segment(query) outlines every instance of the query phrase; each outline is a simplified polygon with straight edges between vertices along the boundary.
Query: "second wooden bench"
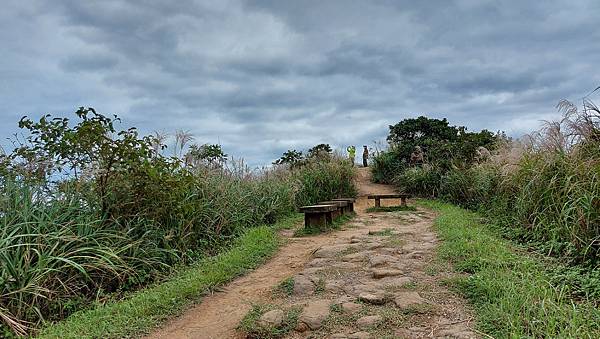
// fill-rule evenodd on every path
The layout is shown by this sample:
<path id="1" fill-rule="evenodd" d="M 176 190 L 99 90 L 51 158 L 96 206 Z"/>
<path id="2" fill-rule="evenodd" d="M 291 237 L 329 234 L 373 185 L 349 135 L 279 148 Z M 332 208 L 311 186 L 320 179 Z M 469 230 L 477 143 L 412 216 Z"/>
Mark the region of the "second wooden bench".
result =
<path id="1" fill-rule="evenodd" d="M 381 207 L 381 199 L 400 199 L 401 201 L 401 206 L 406 206 L 407 204 L 407 199 L 411 197 L 409 194 L 375 194 L 371 195 L 368 195 L 367 199 L 374 199 L 375 201 L 375 207 Z"/>

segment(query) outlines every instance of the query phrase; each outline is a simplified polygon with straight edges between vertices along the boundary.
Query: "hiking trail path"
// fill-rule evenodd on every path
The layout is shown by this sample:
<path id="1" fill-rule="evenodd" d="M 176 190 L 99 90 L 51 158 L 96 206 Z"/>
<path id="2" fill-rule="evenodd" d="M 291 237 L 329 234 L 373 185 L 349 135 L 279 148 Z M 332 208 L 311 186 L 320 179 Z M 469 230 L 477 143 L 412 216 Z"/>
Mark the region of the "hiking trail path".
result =
<path id="1" fill-rule="evenodd" d="M 371 183 L 369 168 L 358 168 L 357 185 L 360 192 L 355 204 L 356 217 L 344 224 L 340 230 L 312 236 L 294 237 L 292 231 L 281 232 L 287 241 L 265 264 L 228 284 L 219 291 L 205 297 L 197 304 L 146 337 L 150 339 L 193 338 L 214 339 L 246 337 L 235 328 L 256 303 L 275 305 L 276 309 L 285 310 L 294 307 L 301 309 L 297 329 L 287 334 L 284 338 L 477 338 L 481 336 L 473 327 L 473 318 L 464 300 L 444 286 L 443 280 L 455 275 L 447 264 L 434 259 L 438 240 L 432 229 L 435 215 L 432 211 L 420 208 L 415 211 L 381 212 L 369 213 L 365 210 L 375 204 L 365 198 L 369 194 L 395 193 L 391 186 Z M 273 292 L 279 283 L 291 277 L 295 280 L 289 295 Z M 399 205 L 399 199 L 382 200 L 382 206 Z M 275 323 L 279 316 L 273 313 Z"/>

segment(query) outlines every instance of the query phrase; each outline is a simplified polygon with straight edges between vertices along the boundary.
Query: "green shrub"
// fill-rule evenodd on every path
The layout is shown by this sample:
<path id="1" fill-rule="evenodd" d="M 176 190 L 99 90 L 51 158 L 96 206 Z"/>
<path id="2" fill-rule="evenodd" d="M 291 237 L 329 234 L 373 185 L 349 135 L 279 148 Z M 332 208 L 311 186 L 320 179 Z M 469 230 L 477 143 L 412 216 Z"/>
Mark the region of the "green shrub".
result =
<path id="1" fill-rule="evenodd" d="M 441 175 L 437 169 L 426 166 L 421 167 L 414 167 L 407 169 L 394 178 L 394 183 L 401 191 L 418 196 L 427 197 L 434 197 L 438 195 L 441 179 Z"/>
<path id="2" fill-rule="evenodd" d="M 312 161 L 292 172 L 291 178 L 295 183 L 296 190 L 295 195 L 295 204 L 298 206 L 314 204 L 320 201 L 325 201 L 340 197 L 355 197 L 357 193 L 353 180 L 355 168 L 347 162 L 340 159 L 336 161 Z"/>
<path id="3" fill-rule="evenodd" d="M 472 209 L 479 209 L 483 204 L 487 204 L 494 196 L 498 187 L 499 174 L 496 168 L 489 166 L 480 165 L 465 169 L 461 169 L 455 168 L 447 172 L 441 179 L 441 183 L 439 191 L 439 197 L 447 201 Z"/>
<path id="4" fill-rule="evenodd" d="M 376 183 L 380 183 L 389 184 L 393 183 L 393 179 L 399 174 L 406 168 L 406 162 L 403 162 L 401 157 L 392 149 L 390 150 L 381 152 L 374 157 L 371 165 L 372 181 Z"/>

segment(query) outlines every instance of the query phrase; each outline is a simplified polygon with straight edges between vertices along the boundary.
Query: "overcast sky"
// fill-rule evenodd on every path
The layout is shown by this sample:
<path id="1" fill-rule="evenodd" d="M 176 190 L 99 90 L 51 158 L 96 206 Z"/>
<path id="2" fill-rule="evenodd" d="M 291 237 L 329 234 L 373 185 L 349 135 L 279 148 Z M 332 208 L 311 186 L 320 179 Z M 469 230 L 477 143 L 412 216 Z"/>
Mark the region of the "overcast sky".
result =
<path id="1" fill-rule="evenodd" d="M 348 144 L 372 144 L 374 140 L 385 140 L 389 125 L 413 116 L 447 117 L 452 124 L 465 125 L 471 130 L 503 130 L 514 136 L 536 129 L 541 119 L 557 118 L 555 106 L 560 98 L 578 100 L 600 84 L 600 1 L 498 1 L 466 0 L 448 1 L 338 0 L 293 1 L 271 0 L 157 1 L 3 0 L 0 12 L 0 136 L 4 139 L 17 131 L 16 124 L 22 115 L 38 117 L 45 113 L 70 115 L 80 106 L 92 106 L 100 112 L 122 116 L 123 127 L 137 126 L 142 132 L 189 130 L 199 143 L 221 143 L 227 153 L 256 165 L 270 162 L 288 148 L 304 149 L 321 142 L 340 148 Z"/>

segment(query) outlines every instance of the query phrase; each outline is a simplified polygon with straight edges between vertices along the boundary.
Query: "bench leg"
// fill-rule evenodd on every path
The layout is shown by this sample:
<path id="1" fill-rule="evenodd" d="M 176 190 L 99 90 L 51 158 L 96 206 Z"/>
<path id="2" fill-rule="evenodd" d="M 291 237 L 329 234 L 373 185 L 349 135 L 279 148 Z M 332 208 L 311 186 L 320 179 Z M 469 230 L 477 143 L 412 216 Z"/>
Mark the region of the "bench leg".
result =
<path id="1" fill-rule="evenodd" d="M 331 212 L 326 212 L 325 215 L 325 224 L 327 225 L 331 225 L 333 222 L 333 213 Z"/>
<path id="2" fill-rule="evenodd" d="M 320 229 L 326 226 L 327 220 L 325 213 L 305 213 L 305 228 L 310 229 Z"/>
<path id="3" fill-rule="evenodd" d="M 407 205 L 407 199 L 405 198 L 401 198 L 401 206 L 402 206 L 406 207 Z"/>
<path id="4" fill-rule="evenodd" d="M 348 208 L 350 212 L 354 212 L 354 208 L 353 203 L 349 203 L 348 206 Z"/>
<path id="5" fill-rule="evenodd" d="M 375 198 L 375 207 L 380 207 L 381 205 L 380 200 L 379 198 Z"/>

